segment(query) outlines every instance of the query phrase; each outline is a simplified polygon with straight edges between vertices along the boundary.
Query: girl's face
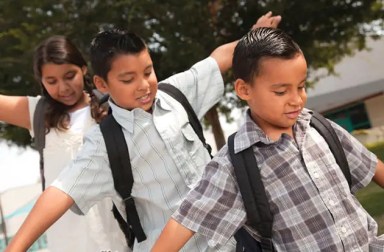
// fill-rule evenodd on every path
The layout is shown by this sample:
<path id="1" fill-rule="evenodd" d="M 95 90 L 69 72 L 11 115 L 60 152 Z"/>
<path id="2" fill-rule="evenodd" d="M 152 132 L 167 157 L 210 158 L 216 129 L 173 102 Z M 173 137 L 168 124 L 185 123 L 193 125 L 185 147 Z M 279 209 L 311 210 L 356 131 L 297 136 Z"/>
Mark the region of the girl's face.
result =
<path id="1" fill-rule="evenodd" d="M 247 102 L 251 110 L 251 117 L 268 136 L 273 139 L 278 139 L 282 133 L 286 133 L 292 136 L 292 127 L 295 123 L 302 109 L 304 108 L 307 98 L 305 87 L 307 72 L 307 65 L 304 57 L 301 53 L 292 59 L 268 58 L 261 59 L 259 66 L 260 70 L 257 76 L 256 75 L 251 83 L 246 83 L 241 80 L 236 80 L 236 91 L 240 97 Z"/>
<path id="2" fill-rule="evenodd" d="M 85 66 L 81 68 L 76 65 L 72 64 L 61 64 L 47 63 L 42 66 L 42 74 L 41 81 L 44 87 L 50 96 L 55 100 L 68 106 L 72 106 L 77 104 L 84 100 L 84 76 L 87 70 Z"/>
<path id="3" fill-rule="evenodd" d="M 125 109 L 131 110 L 135 108 L 140 108 L 146 111 L 150 111 L 157 92 L 157 80 L 150 55 L 146 49 L 136 54 L 122 54 L 113 59 L 110 70 L 108 73 L 106 82 L 98 76 L 94 76 L 94 82 L 100 91 L 109 93 L 115 104 Z"/>

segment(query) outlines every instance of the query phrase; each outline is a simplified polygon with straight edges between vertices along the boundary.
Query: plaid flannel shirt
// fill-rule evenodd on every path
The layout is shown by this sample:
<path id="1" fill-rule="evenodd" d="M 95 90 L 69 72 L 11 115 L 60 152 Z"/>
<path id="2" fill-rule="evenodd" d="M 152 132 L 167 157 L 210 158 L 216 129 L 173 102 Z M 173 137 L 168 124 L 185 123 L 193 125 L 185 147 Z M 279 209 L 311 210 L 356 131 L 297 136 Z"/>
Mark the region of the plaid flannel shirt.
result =
<path id="1" fill-rule="evenodd" d="M 341 127 L 332 123 L 340 139 L 350 167 L 352 178 L 352 187 L 351 191 L 345 178 L 326 142 L 316 130 L 310 126 L 311 115 L 308 110 L 304 109 L 294 127 L 295 140 L 284 133 L 278 141 L 271 141 L 253 121 L 247 112 L 245 123 L 239 130 L 235 138 L 235 153 L 252 146 L 255 156 L 257 160 L 273 217 L 273 232 L 272 239 L 277 251 L 366 251 L 370 249 L 376 251 L 384 251 L 384 236 L 377 237 L 377 224 L 374 220 L 363 208 L 351 192 L 355 192 L 369 183 L 373 177 L 377 163 L 377 157 L 368 150 Z M 202 179 L 188 195 L 173 218 L 188 228 L 209 238 L 212 246 L 216 244 L 224 244 L 241 226 L 246 225 L 246 214 L 226 145 L 207 166 Z M 257 232 L 245 226 L 257 238 Z"/>

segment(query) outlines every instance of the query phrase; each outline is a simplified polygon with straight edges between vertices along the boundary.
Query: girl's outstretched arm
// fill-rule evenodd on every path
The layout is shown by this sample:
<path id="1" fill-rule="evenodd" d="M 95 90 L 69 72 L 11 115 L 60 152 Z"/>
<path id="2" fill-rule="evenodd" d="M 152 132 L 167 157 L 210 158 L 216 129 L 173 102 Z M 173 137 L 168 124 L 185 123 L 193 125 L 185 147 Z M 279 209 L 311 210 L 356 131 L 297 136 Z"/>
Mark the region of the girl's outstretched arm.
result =
<path id="1" fill-rule="evenodd" d="M 151 252 L 176 252 L 180 250 L 188 241 L 194 234 L 194 232 L 188 229 L 173 219 L 171 218 L 166 225 L 152 249 Z"/>
<path id="2" fill-rule="evenodd" d="M 28 98 L 25 96 L 8 96 L 0 94 L 0 120 L 10 124 L 28 129 L 31 129 L 31 124 L 30 120 L 29 111 Z"/>
<path id="3" fill-rule="evenodd" d="M 44 192 L 38 199 L 36 203 L 24 222 L 5 250 L 5 252 L 17 252 L 26 251 L 43 233 L 67 211 L 74 203 L 73 199 L 69 196 L 60 190 L 54 187 L 48 187 Z"/>

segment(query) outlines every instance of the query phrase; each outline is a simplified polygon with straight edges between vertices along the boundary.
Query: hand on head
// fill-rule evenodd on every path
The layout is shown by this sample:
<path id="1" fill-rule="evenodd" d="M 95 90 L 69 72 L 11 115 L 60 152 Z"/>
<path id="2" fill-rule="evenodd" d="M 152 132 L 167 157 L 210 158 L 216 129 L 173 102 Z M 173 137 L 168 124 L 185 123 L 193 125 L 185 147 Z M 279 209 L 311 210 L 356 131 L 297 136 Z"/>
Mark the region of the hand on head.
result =
<path id="1" fill-rule="evenodd" d="M 266 27 L 277 28 L 281 20 L 281 16 L 280 15 L 274 16 L 272 16 L 272 12 L 270 11 L 264 15 L 260 17 L 252 27 L 251 29 L 253 30 L 260 27 Z"/>

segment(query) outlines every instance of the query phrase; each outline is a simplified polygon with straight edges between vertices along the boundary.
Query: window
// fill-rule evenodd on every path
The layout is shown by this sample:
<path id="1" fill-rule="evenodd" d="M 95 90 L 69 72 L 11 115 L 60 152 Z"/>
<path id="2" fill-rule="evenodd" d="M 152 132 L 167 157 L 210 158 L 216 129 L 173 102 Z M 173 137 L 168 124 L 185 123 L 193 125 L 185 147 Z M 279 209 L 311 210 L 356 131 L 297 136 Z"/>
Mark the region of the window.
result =
<path id="1" fill-rule="evenodd" d="M 330 111 L 324 114 L 325 117 L 335 122 L 341 126 L 345 129 L 350 132 L 354 130 L 372 128 L 366 111 L 365 104 L 362 102 L 356 103 L 339 109 Z"/>

